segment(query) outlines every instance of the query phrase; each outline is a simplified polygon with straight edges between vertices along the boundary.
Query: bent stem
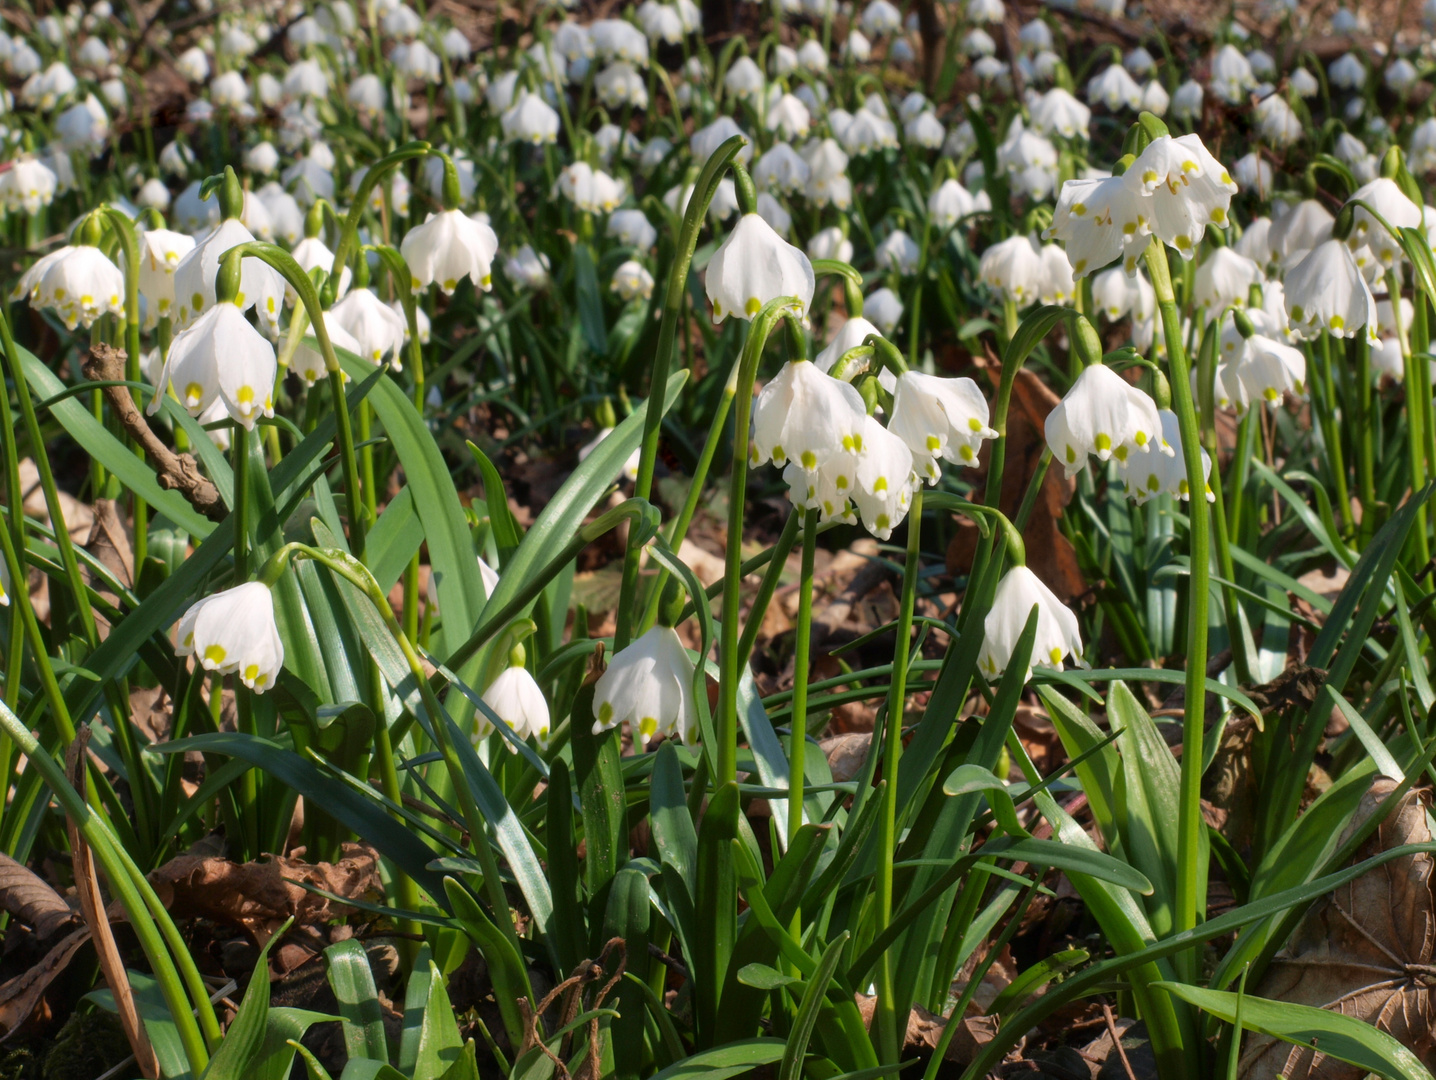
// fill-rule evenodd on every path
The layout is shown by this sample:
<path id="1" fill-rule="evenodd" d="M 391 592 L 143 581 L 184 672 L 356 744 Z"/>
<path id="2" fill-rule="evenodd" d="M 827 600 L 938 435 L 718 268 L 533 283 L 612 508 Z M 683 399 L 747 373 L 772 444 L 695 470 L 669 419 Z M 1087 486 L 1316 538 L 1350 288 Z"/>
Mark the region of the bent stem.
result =
<path id="1" fill-rule="evenodd" d="M 1178 420 L 1185 469 L 1192 497 L 1189 506 L 1190 576 L 1182 758 L 1179 795 L 1174 932 L 1181 933 L 1195 928 L 1200 907 L 1204 907 L 1205 869 L 1200 863 L 1203 820 L 1201 815 L 1200 792 L 1204 738 L 1210 562 L 1210 531 L 1197 418 L 1192 397 L 1190 371 L 1184 343 L 1180 315 L 1175 301 L 1165 247 L 1156 242 L 1149 244 L 1145 256 L 1150 278 L 1157 295 L 1167 345 L 1173 408 Z M 1176 957 L 1183 979 L 1196 981 L 1198 953 L 1189 949 Z"/>

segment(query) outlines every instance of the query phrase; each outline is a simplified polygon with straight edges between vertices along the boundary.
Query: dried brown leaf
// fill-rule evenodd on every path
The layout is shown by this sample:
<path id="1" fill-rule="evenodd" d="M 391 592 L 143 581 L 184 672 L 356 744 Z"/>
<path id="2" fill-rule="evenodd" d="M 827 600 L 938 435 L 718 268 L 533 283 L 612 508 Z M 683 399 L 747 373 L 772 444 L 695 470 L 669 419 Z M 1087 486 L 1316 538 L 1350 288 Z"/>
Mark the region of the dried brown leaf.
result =
<path id="1" fill-rule="evenodd" d="M 82 926 L 59 941 L 40 962 L 0 985 L 0 1026 L 4 1033 L 0 1037 L 0 1044 L 22 1030 L 35 1013 L 45 991 L 54 979 L 65 970 L 77 951 L 90 937 L 89 928 Z"/>
<path id="2" fill-rule="evenodd" d="M 944 1055 L 944 1060 L 960 1066 L 966 1066 L 998 1032 L 999 1024 L 997 1017 L 969 1016 L 962 1021 L 962 1027 L 953 1037 Z M 936 1049 L 948 1022 L 945 1018 L 916 1005 L 909 1015 L 903 1050 L 905 1056 L 912 1054 L 930 1056 Z M 855 999 L 865 1025 L 871 1027 L 877 998 L 857 993 Z"/>
<path id="3" fill-rule="evenodd" d="M 20 922 L 30 927 L 37 939 L 44 940 L 76 920 L 76 914 L 63 897 L 40 877 L 7 855 L 0 854 L 0 907 Z"/>
<path id="4" fill-rule="evenodd" d="M 1436 919 L 1432 889 L 1433 857 L 1425 853 L 1389 861 L 1333 892 L 1312 910 L 1284 950 L 1276 957 L 1256 993 L 1260 997 L 1330 1009 L 1377 1026 L 1410 1048 L 1429 1068 L 1436 1067 L 1436 1003 L 1432 994 Z M 1306 1049 L 1262 1037 L 1249 1037 L 1239 1071 L 1242 1080 L 1273 1080 L 1280 1075 L 1292 1080 L 1361 1080 L 1366 1071 Z M 1401 845 L 1431 841 L 1424 802 L 1418 793 L 1409 791 L 1355 857 L 1359 861 Z M 1378 778 L 1366 794 L 1347 836 L 1397 787 L 1392 779 Z"/>

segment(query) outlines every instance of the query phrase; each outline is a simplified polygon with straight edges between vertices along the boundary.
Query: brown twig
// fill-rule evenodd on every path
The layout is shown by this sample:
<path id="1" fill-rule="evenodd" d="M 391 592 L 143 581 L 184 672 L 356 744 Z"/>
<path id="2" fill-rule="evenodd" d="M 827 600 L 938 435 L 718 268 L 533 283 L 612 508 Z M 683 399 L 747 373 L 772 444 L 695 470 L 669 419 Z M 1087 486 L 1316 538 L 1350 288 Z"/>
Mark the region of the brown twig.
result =
<path id="1" fill-rule="evenodd" d="M 112 993 L 120 1020 L 140 1071 L 145 1078 L 156 1078 L 160 1075 L 156 1057 L 140 1018 L 123 960 L 119 952 L 101 894 L 92 854 L 73 818 L 67 818 L 67 828 L 71 847 L 73 875 L 83 916 L 90 932 L 104 977 Z M 84 775 L 86 750 L 91 728 L 84 726 L 67 749 L 67 771 L 71 781 L 83 797 L 85 789 Z"/>
<path id="2" fill-rule="evenodd" d="M 572 1023 L 582 1007 L 584 991 L 607 975 L 606 965 L 610 956 L 615 950 L 620 954 L 616 971 L 598 991 L 592 1003 L 592 1009 L 598 1009 L 623 976 L 627 963 L 626 942 L 621 938 L 612 938 L 605 946 L 597 960 L 585 960 L 576 967 L 568 978 L 559 983 L 543 998 L 536 1009 L 531 1009 L 528 998 L 520 998 L 518 1004 L 525 1023 L 525 1040 L 518 1057 L 536 1047 L 549 1059 L 562 1080 L 572 1080 L 572 1076 L 563 1059 L 549 1048 L 541 1036 L 538 1027 L 540 1019 L 559 998 L 563 997 L 563 1008 L 558 1027 L 563 1028 Z M 589 1023 L 590 1033 L 586 1069 L 579 1069 L 581 1077 L 594 1080 L 600 1075 L 598 1017 Z M 561 1051 L 567 1054 L 567 1038 Z"/>
<path id="3" fill-rule="evenodd" d="M 1135 1073 L 1122 1045 L 1121 1036 L 1117 1030 L 1111 1007 L 1104 1002 L 1102 1008 L 1106 1025 L 1127 1076 L 1130 1080 L 1136 1080 Z"/>
<path id="4" fill-rule="evenodd" d="M 158 482 L 162 488 L 178 491 L 202 514 L 214 521 L 222 520 L 229 513 L 215 485 L 202 474 L 193 456 L 176 454 L 154 434 L 136 405 L 128 388 L 117 385 L 103 387 L 103 392 L 121 425 L 142 449 L 158 471 Z M 103 344 L 92 345 L 82 369 L 86 379 L 117 384 L 126 378 L 126 351 Z"/>

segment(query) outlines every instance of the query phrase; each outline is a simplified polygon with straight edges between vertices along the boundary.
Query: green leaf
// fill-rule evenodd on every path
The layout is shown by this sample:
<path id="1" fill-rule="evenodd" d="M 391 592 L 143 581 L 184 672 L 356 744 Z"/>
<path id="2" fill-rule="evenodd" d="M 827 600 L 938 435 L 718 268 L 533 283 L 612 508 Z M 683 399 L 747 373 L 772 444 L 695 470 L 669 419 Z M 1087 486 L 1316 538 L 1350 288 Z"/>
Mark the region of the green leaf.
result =
<path id="1" fill-rule="evenodd" d="M 440 977 L 437 966 L 432 963 L 432 950 L 426 941 L 420 947 L 411 970 L 405 992 L 404 1007 L 397 1067 L 404 1075 L 412 1075 L 418 1058 L 420 1042 L 423 1037 L 430 998 L 430 983 L 432 979 Z"/>
<path id="2" fill-rule="evenodd" d="M 1090 953 L 1082 949 L 1073 949 L 1056 953 L 1024 970 L 1017 978 L 999 993 L 987 1010 L 987 1015 L 1002 1017 L 1008 1014 L 1040 988 L 1073 968 L 1087 962 Z"/>
<path id="3" fill-rule="evenodd" d="M 531 1006 L 535 1004 L 523 960 L 509 940 L 492 921 L 470 894 L 458 881 L 451 877 L 444 879 L 444 886 L 454 914 L 487 964 L 497 1003 L 512 1047 L 522 1046 L 525 1036 L 525 1029 L 517 1003 L 522 998 L 527 998 Z"/>
<path id="4" fill-rule="evenodd" d="M 577 242 L 573 247 L 573 261 L 577 304 L 580 324 L 585 343 L 593 353 L 602 356 L 607 352 L 608 345 L 602 300 L 592 253 L 587 244 Z"/>
<path id="5" fill-rule="evenodd" d="M 291 1072 L 295 1049 L 290 1042 L 300 1040 L 311 1026 L 318 1023 L 332 1022 L 338 1018 L 325 1013 L 289 1007 L 278 1007 L 269 1009 L 263 1046 L 253 1067 L 244 1080 L 288 1080 Z"/>
<path id="6" fill-rule="evenodd" d="M 1229 1023 L 1234 1022 L 1239 1008 L 1242 1027 L 1292 1044 L 1306 1047 L 1391 1080 L 1432 1080 L 1432 1076 L 1417 1056 L 1389 1034 L 1354 1017 L 1306 1005 L 1275 1001 L 1244 994 L 1238 1006 L 1238 995 L 1232 992 L 1216 991 L 1174 982 L 1156 984 L 1179 998 Z"/>
<path id="7" fill-rule="evenodd" d="M 746 1074 L 762 1066 L 769 1065 L 781 1059 L 786 1047 L 785 1040 L 770 1038 L 753 1038 L 730 1043 L 721 1047 L 697 1053 L 674 1065 L 664 1069 L 654 1075 L 650 1080 L 721 1080 Z"/>
<path id="8" fill-rule="evenodd" d="M 656 753 L 649 784 L 650 811 L 649 821 L 662 862 L 673 867 L 691 897 L 696 866 L 697 836 L 686 802 L 681 765 L 672 742 L 665 740 Z"/>
<path id="9" fill-rule="evenodd" d="M 406 570 L 414 554 L 420 550 L 425 538 L 424 527 L 417 513 L 411 488 L 406 484 L 389 502 L 366 537 L 370 570 L 382 590 L 386 592 L 396 583 Z"/>
<path id="10" fill-rule="evenodd" d="M 773 990 L 803 981 L 796 976 L 784 973 L 768 965 L 754 962 L 744 965 L 737 973 L 738 981 L 746 986 L 765 991 Z"/>
<path id="11" fill-rule="evenodd" d="M 426 980 L 428 992 L 421 1025 L 416 1056 L 411 1075 L 412 1080 L 439 1080 L 457 1064 L 463 1056 L 464 1046 L 457 1024 L 455 1014 L 445 987 L 443 976 L 436 964 L 429 960 Z"/>
<path id="12" fill-rule="evenodd" d="M 325 951 L 328 964 L 328 980 L 337 998 L 342 1019 L 345 1045 L 350 1060 L 363 1058 L 387 1064 L 389 1056 L 383 1023 L 383 1014 L 368 957 L 362 943 L 353 938 L 329 946 Z"/>
<path id="13" fill-rule="evenodd" d="M 264 1048 L 270 997 L 270 979 L 268 965 L 269 949 L 289 929 L 290 919 L 279 932 L 273 935 L 260 951 L 250 982 L 233 1021 L 201 1076 L 201 1080 L 244 1080 L 259 1061 Z"/>
<path id="14" fill-rule="evenodd" d="M 812 976 L 808 980 L 785 1047 L 779 1072 L 779 1080 L 800 1080 L 808 1045 L 818 1018 L 819 1009 L 825 1002 L 828 986 L 835 973 L 850 934 L 844 929 L 826 948 Z"/>

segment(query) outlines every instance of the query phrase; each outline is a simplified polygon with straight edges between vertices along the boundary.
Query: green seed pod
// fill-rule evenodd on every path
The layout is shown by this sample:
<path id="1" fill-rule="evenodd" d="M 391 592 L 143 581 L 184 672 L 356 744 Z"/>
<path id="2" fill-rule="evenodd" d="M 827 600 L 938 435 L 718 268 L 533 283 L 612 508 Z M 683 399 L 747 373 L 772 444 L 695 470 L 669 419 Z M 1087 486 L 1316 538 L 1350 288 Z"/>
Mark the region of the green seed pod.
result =
<path id="1" fill-rule="evenodd" d="M 1083 315 L 1074 313 L 1070 319 L 1070 330 L 1071 346 L 1084 368 L 1102 362 L 1103 352 L 1100 338 L 1089 320 Z"/>
<path id="2" fill-rule="evenodd" d="M 1240 309 L 1233 309 L 1232 313 L 1234 325 L 1244 340 L 1254 336 L 1255 330 L 1254 325 L 1246 312 Z"/>

